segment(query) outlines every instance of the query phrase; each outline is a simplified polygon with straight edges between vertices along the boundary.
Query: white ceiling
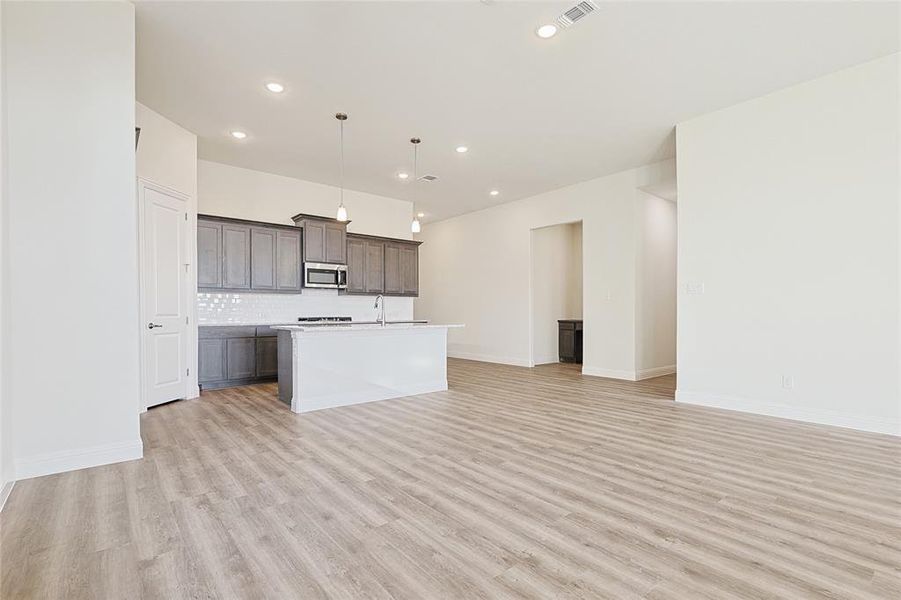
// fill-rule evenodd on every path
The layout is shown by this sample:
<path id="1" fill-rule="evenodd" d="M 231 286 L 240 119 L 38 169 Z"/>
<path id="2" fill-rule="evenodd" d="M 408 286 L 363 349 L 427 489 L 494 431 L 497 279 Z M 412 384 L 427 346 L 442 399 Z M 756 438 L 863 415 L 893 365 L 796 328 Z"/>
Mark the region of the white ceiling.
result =
<path id="1" fill-rule="evenodd" d="M 847 2 L 698 3 L 600 2 L 601 9 L 549 41 L 538 39 L 533 30 L 576 2 L 471 2 L 138 2 L 137 7 L 137 99 L 197 134 L 201 158 L 331 184 L 338 183 L 336 111 L 350 113 L 346 126 L 346 187 L 411 200 L 414 187 L 429 222 L 674 156 L 673 126 L 680 121 L 846 67 L 898 51 L 898 3 Z M 421 136 L 420 172 L 438 175 L 438 182 L 414 185 L 396 179 L 398 170 L 412 170 L 409 137 Z M 287 91 L 277 97 L 263 88 L 270 79 L 283 83 Z M 228 137 L 231 129 L 245 130 L 249 138 L 240 142 Z M 462 143 L 471 149 L 463 156 L 453 150 Z"/>

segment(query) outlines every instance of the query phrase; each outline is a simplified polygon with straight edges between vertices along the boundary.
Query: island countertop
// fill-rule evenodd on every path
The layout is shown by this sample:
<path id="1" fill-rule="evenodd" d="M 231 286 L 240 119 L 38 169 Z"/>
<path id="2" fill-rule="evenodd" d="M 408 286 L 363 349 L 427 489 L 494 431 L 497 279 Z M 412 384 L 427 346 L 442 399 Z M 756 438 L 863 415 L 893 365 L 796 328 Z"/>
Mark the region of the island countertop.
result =
<path id="1" fill-rule="evenodd" d="M 311 334 L 316 335 L 340 333 L 367 332 L 377 332 L 381 331 L 392 332 L 404 330 L 447 329 L 464 327 L 463 324 L 404 323 L 389 323 L 384 325 L 373 323 L 360 323 L 313 325 L 282 325 L 272 326 L 272 329 L 307 335 Z"/>

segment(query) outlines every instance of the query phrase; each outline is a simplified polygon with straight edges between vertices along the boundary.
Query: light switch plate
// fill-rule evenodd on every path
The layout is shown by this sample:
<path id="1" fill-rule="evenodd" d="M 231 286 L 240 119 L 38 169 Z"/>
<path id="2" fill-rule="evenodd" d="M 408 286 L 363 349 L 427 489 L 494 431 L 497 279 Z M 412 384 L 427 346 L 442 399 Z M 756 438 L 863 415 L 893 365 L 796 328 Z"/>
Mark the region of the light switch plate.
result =
<path id="1" fill-rule="evenodd" d="M 697 294 L 703 294 L 705 291 L 705 286 L 703 282 L 690 282 L 685 284 L 686 293 L 694 295 Z"/>

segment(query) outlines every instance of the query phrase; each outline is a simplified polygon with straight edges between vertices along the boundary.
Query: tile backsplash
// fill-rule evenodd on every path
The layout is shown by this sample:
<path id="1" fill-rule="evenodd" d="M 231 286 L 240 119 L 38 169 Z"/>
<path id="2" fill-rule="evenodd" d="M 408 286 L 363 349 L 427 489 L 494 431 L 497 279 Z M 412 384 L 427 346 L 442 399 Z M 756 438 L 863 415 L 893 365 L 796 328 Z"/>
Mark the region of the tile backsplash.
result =
<path id="1" fill-rule="evenodd" d="M 197 317 L 199 325 L 223 325 L 235 323 L 248 324 L 273 324 L 294 322 L 298 317 L 327 316 L 350 316 L 355 321 L 368 321 L 377 319 L 378 310 L 373 307 L 375 296 L 355 296 L 341 295 L 335 290 L 305 289 L 302 294 L 224 293 L 197 292 Z M 413 319 L 413 298 L 399 297 L 385 297 L 386 316 L 390 320 Z"/>

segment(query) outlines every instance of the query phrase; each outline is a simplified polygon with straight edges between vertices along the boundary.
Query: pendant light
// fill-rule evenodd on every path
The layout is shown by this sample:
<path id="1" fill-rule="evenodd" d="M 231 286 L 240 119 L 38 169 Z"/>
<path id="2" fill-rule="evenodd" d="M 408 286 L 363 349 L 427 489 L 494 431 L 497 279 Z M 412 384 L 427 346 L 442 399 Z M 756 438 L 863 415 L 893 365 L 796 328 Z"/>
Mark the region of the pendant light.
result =
<path id="1" fill-rule="evenodd" d="M 416 190 L 415 185 L 418 181 L 418 144 L 422 142 L 419 138 L 413 137 L 410 141 L 413 146 L 414 161 L 413 176 L 413 206 L 414 216 L 411 225 L 411 229 L 412 233 L 419 233 L 421 230 L 421 225 L 418 214 L 416 211 L 416 197 L 415 192 Z"/>
<path id="2" fill-rule="evenodd" d="M 340 160 L 340 180 L 339 205 L 337 210 L 336 219 L 341 222 L 346 222 L 348 219 L 347 211 L 344 205 L 344 123 L 348 118 L 347 114 L 339 112 L 334 116 L 339 122 L 339 138 Z"/>

